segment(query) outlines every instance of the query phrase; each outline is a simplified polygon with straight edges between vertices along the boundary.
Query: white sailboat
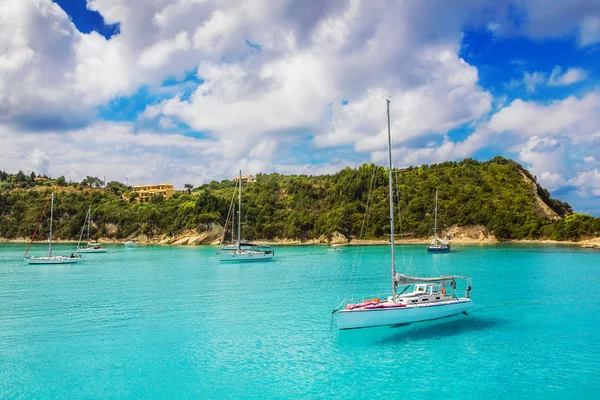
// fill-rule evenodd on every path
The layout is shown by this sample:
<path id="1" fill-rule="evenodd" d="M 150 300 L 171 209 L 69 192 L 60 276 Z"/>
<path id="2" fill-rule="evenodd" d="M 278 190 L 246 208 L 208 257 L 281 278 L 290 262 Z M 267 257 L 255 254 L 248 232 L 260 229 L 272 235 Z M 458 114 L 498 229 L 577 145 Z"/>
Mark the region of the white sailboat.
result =
<path id="1" fill-rule="evenodd" d="M 138 245 L 136 241 L 134 240 L 131 240 L 127 241 L 123 244 L 127 247 L 138 247 Z"/>
<path id="2" fill-rule="evenodd" d="M 233 223 L 235 219 L 235 210 L 234 205 L 235 191 L 231 203 L 228 217 L 219 248 L 218 254 L 221 262 L 239 262 L 262 261 L 272 260 L 274 256 L 274 250 L 269 246 L 264 246 L 242 242 L 241 237 L 241 211 L 242 173 L 240 170 L 238 192 L 238 212 L 237 235 L 237 245 L 234 245 L 233 230 Z M 231 215 L 232 217 L 232 236 L 231 245 L 224 245 L 224 241 L 227 230 L 227 224 Z"/>
<path id="3" fill-rule="evenodd" d="M 24 256 L 25 260 L 28 264 L 68 264 L 77 263 L 80 259 L 80 257 L 73 254 L 69 257 L 64 256 L 60 255 L 53 255 L 52 250 L 52 231 L 53 215 L 54 193 L 52 193 L 51 200 L 50 228 L 49 232 L 48 256 L 33 256 L 27 257 L 28 252 L 34 239 L 40 224 L 44 216 L 46 208 L 44 210 L 40 219 L 27 249 Z"/>
<path id="4" fill-rule="evenodd" d="M 389 185 L 390 223 L 390 239 L 392 294 L 386 299 L 375 298 L 352 304 L 347 304 L 342 308 L 334 310 L 338 317 L 338 326 L 339 330 L 384 326 L 401 325 L 447 317 L 467 312 L 473 305 L 470 295 L 471 289 L 471 278 L 459 276 L 443 276 L 427 278 L 407 276 L 396 272 L 394 242 L 394 213 L 392 153 L 390 125 L 390 113 L 389 109 L 390 101 L 386 98 L 387 110 L 388 133 Z M 457 297 L 457 280 L 462 280 L 466 282 L 464 297 Z M 398 287 L 403 287 L 398 294 Z"/>
<path id="5" fill-rule="evenodd" d="M 85 221 L 81 231 L 80 237 L 78 243 L 76 253 L 89 253 L 91 254 L 96 253 L 106 253 L 107 249 L 101 245 L 94 242 L 90 242 L 90 237 L 91 215 L 91 206 L 89 206 Z M 81 246 L 81 242 L 86 224 L 87 226 L 87 238 L 85 246 Z"/>
<path id="6" fill-rule="evenodd" d="M 437 234 L 437 223 L 438 201 L 438 189 L 436 189 L 435 201 L 434 218 L 434 228 L 433 230 L 434 236 L 431 242 L 427 247 L 427 251 L 431 253 L 449 253 L 451 250 L 449 242 L 439 238 Z"/>

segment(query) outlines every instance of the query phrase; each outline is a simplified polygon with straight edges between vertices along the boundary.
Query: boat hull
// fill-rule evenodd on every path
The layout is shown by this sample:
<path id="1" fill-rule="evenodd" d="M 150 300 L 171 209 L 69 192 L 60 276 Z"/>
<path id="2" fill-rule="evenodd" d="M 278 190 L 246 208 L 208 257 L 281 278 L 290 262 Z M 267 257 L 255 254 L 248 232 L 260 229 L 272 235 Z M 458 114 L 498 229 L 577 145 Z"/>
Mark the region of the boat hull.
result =
<path id="1" fill-rule="evenodd" d="M 244 262 L 265 261 L 269 261 L 273 259 L 274 254 L 272 252 L 270 253 L 223 253 L 219 254 L 219 258 L 221 262 Z"/>
<path id="2" fill-rule="evenodd" d="M 79 249 L 75 251 L 78 253 L 90 253 L 88 254 L 95 253 L 106 253 L 107 251 L 108 250 L 104 248 L 100 249 L 87 249 L 83 248 L 85 249 Z"/>
<path id="3" fill-rule="evenodd" d="M 427 251 L 430 253 L 449 253 L 451 250 L 451 248 L 449 247 L 427 247 Z"/>
<path id="4" fill-rule="evenodd" d="M 73 264 L 78 262 L 81 258 L 58 257 L 30 257 L 25 259 L 28 264 L 39 265 L 47 265 L 68 264 Z"/>
<path id="5" fill-rule="evenodd" d="M 338 313 L 338 326 L 340 330 L 396 325 L 413 323 L 443 318 L 459 314 L 465 312 L 471 308 L 473 304 L 471 299 L 459 299 L 437 304 L 401 307 L 395 308 L 362 309 L 354 310 L 340 310 Z"/>

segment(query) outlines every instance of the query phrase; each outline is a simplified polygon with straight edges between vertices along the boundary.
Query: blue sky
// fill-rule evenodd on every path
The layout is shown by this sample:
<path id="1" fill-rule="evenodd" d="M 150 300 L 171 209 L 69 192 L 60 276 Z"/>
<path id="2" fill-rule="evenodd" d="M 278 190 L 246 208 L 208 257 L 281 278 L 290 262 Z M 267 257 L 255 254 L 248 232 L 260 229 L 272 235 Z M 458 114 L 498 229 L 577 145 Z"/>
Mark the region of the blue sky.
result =
<path id="1" fill-rule="evenodd" d="M 514 0 L 466 2 L 460 7 L 448 7 L 444 1 L 411 2 L 317 1 L 297 2 L 235 1 L 53 0 L 28 1 L 6 0 L 1 7 L 6 22 L 0 33 L 0 168 L 11 170 L 26 169 L 78 179 L 89 174 L 135 183 L 167 181 L 180 185 L 229 178 L 235 171 L 319 174 L 335 172 L 347 165 L 385 161 L 385 106 L 381 96 L 391 97 L 395 164 L 401 166 L 457 160 L 467 157 L 483 160 L 502 155 L 516 160 L 531 170 L 541 184 L 578 211 L 600 215 L 600 98 L 598 67 L 600 63 L 600 2 L 589 0 L 556 1 Z"/>

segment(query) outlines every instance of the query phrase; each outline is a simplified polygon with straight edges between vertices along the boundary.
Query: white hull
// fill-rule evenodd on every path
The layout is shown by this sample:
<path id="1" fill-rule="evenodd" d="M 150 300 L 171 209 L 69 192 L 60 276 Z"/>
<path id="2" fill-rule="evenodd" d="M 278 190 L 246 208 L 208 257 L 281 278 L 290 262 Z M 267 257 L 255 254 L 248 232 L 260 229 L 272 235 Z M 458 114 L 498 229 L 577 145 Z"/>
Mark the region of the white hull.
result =
<path id="1" fill-rule="evenodd" d="M 78 253 L 106 253 L 107 251 L 107 249 L 106 248 L 96 249 L 92 249 L 82 248 L 84 249 L 79 249 L 75 251 Z"/>
<path id="2" fill-rule="evenodd" d="M 73 264 L 78 262 L 81 258 L 75 258 L 56 256 L 51 257 L 30 257 L 26 258 L 26 262 L 29 264 Z"/>
<path id="3" fill-rule="evenodd" d="M 265 261 L 272 260 L 274 255 L 271 253 L 247 252 L 241 253 L 225 252 L 219 254 L 219 258 L 221 262 L 242 262 L 261 261 Z"/>
<path id="4" fill-rule="evenodd" d="M 473 306 L 472 300 L 463 298 L 458 300 L 453 300 L 446 302 L 435 303 L 430 305 L 410 305 L 405 307 L 391 308 L 368 309 L 342 310 L 338 311 L 338 326 L 340 330 L 406 324 L 430 320 L 447 317 L 459 314 L 468 310 Z"/>
<path id="5" fill-rule="evenodd" d="M 136 243 L 125 243 L 125 246 L 128 247 L 138 247 L 138 244 Z"/>

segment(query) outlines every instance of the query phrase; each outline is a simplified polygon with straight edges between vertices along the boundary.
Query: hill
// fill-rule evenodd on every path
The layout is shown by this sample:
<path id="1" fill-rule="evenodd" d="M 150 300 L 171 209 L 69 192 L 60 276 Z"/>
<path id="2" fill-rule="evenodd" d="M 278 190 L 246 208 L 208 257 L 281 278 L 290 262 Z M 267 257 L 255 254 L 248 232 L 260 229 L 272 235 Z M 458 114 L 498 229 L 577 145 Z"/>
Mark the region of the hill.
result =
<path id="1" fill-rule="evenodd" d="M 600 234 L 600 218 L 574 213 L 568 204 L 552 198 L 528 171 L 514 161 L 498 157 L 485 163 L 466 158 L 462 161 L 412 167 L 396 172 L 398 210 L 397 231 L 413 237 L 427 237 L 432 227 L 435 189 L 439 189 L 439 225 L 443 228 L 480 225 L 500 239 L 539 239 L 576 240 Z M 51 191 L 57 191 L 55 207 L 55 236 L 60 239 L 77 239 L 84 220 L 88 205 L 92 205 L 93 237 L 121 239 L 137 237 L 161 238 L 178 236 L 183 232 L 201 232 L 224 225 L 235 183 L 231 180 L 214 181 L 196 188 L 189 194 L 176 193 L 170 200 L 156 195 L 144 204 L 135 203 L 129 187 L 112 181 L 104 189 L 101 180 L 89 176 L 81 183 L 67 183 L 63 177 L 33 182 L 34 173 L 30 176 L 1 172 L 0 177 L 0 237 L 7 239 L 26 238 L 31 236 Z M 387 168 L 365 164 L 357 168 L 347 168 L 335 174 L 318 176 L 267 174 L 259 174 L 254 183 L 244 184 L 243 211 L 243 237 L 252 240 L 292 239 L 309 240 L 339 232 L 348 238 L 382 239 L 389 230 Z M 47 233 L 47 221 L 43 222 L 38 238 L 43 239 Z M 363 219 L 368 221 L 363 229 Z"/>

